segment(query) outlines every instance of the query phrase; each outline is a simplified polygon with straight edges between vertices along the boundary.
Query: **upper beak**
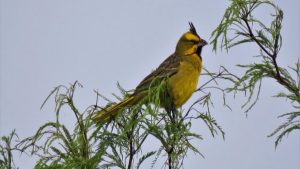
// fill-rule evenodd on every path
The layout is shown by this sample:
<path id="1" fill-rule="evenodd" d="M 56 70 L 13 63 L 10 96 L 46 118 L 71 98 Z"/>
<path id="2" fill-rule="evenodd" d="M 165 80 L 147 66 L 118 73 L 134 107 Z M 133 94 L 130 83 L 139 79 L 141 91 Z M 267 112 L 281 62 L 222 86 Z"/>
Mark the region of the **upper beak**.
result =
<path id="1" fill-rule="evenodd" d="M 207 43 L 205 40 L 201 39 L 201 40 L 198 45 L 198 46 L 202 47 L 208 44 Z"/>

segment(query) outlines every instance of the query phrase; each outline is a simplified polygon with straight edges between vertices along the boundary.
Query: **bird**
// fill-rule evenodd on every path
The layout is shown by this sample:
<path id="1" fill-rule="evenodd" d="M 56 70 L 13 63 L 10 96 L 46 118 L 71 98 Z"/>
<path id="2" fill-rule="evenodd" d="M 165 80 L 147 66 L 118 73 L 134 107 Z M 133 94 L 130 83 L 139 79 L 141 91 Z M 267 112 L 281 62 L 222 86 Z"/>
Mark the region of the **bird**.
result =
<path id="1" fill-rule="evenodd" d="M 195 27 L 192 22 L 189 22 L 189 31 L 185 32 L 180 38 L 176 45 L 175 52 L 167 58 L 153 71 L 140 82 L 135 89 L 133 93 L 118 103 L 109 106 L 95 113 L 94 120 L 99 123 L 103 123 L 108 121 L 113 118 L 119 113 L 121 109 L 135 105 L 146 99 L 149 94 L 150 87 L 161 84 L 165 84 L 166 87 L 164 89 L 163 96 L 159 96 L 161 106 L 168 110 L 181 107 L 193 94 L 197 87 L 199 77 L 201 73 L 202 65 L 202 59 L 201 55 L 202 49 L 208 43 L 198 35 Z"/>

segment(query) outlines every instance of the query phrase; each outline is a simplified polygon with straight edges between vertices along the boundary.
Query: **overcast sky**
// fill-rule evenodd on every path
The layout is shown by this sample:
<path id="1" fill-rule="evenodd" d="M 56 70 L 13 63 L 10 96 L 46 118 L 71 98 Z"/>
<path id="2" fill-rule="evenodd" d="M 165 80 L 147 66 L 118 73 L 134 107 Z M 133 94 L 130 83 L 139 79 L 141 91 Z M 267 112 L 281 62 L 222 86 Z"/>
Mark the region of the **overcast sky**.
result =
<path id="1" fill-rule="evenodd" d="M 88 1 L 72 0 L 1 0 L 0 23 L 0 135 L 6 135 L 15 129 L 21 138 L 32 135 L 41 124 L 55 119 L 54 107 L 53 103 L 49 104 L 41 111 L 39 107 L 52 88 L 60 84 L 67 85 L 77 80 L 83 84 L 84 88 L 77 91 L 76 100 L 78 107 L 82 110 L 95 103 L 94 89 L 98 89 L 103 95 L 112 98 L 111 93 L 119 93 L 115 84 L 119 82 L 126 89 L 132 89 L 149 73 L 174 51 L 177 41 L 182 34 L 188 30 L 188 22 L 192 21 L 203 39 L 209 40 L 211 33 L 220 21 L 229 1 L 214 0 L 204 1 L 195 0 L 191 1 L 169 0 L 139 0 L 132 1 L 112 0 L 108 1 L 92 0 Z M 193 128 L 200 134 L 204 136 L 204 140 L 196 143 L 201 152 L 205 155 L 205 159 L 190 153 L 185 164 L 185 168 L 229 169 L 300 169 L 300 134 L 295 132 L 291 134 L 280 143 L 279 147 L 275 151 L 274 144 L 275 138 L 266 137 L 284 120 L 276 117 L 281 114 L 293 111 L 288 101 L 271 97 L 278 91 L 286 91 L 271 80 L 265 80 L 263 84 L 262 93 L 258 103 L 249 113 L 247 118 L 240 107 L 247 99 L 240 94 L 236 99 L 229 95 L 229 102 L 234 110 L 230 111 L 220 105 L 216 105 L 212 112 L 218 123 L 222 126 L 226 133 L 225 141 L 220 137 L 212 138 L 209 134 L 208 130 L 201 122 L 193 124 Z M 300 45 L 300 0 L 290 0 L 288 1 L 278 1 L 278 5 L 282 8 L 285 14 L 283 24 L 283 46 L 278 59 L 280 65 L 286 67 L 293 64 L 299 59 Z M 218 70 L 219 65 L 225 65 L 229 70 L 241 74 L 241 70 L 234 66 L 240 63 L 252 63 L 259 60 L 250 57 L 257 54 L 258 48 L 253 45 L 247 45 L 228 52 L 213 53 L 210 45 L 203 50 L 203 57 L 204 66 L 210 70 Z M 16 164 L 22 169 L 32 168 L 35 161 L 30 157 L 17 157 Z M 65 123 L 72 125 L 73 116 L 67 111 L 62 117 Z M 272 11 L 263 8 L 258 13 L 262 19 Z M 193 99 L 201 97 L 198 93 L 184 107 L 188 107 Z M 205 81 L 200 79 L 199 85 Z"/>

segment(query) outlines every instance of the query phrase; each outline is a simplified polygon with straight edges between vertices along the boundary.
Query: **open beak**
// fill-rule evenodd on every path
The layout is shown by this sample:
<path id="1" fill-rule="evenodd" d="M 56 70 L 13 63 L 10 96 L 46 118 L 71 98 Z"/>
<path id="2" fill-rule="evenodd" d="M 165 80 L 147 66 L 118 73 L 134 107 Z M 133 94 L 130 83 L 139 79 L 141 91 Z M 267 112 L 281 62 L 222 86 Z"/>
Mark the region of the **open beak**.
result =
<path id="1" fill-rule="evenodd" d="M 207 42 L 204 40 L 202 38 L 198 45 L 199 47 L 203 47 L 203 46 L 207 45 Z"/>

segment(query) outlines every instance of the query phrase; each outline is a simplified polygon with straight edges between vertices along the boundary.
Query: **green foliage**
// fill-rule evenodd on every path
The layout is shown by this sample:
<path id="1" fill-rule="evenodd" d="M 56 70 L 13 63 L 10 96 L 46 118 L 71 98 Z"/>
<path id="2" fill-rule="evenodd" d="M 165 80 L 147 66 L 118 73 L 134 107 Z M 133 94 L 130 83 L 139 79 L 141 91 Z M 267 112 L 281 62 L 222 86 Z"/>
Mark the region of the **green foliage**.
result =
<path id="1" fill-rule="evenodd" d="M 0 168 L 3 169 L 9 169 L 16 168 L 14 164 L 13 155 L 13 150 L 17 150 L 13 147 L 12 146 L 12 142 L 14 137 L 18 138 L 17 134 L 16 133 L 14 129 L 10 134 L 9 136 L 2 136 L 0 142 Z"/>
<path id="2" fill-rule="evenodd" d="M 60 85 L 54 89 L 47 98 L 46 102 L 53 94 L 55 98 L 56 108 L 55 107 L 56 115 L 56 122 L 48 122 L 41 126 L 33 136 L 23 139 L 18 145 L 22 151 L 30 151 L 32 155 L 36 155 L 40 158 L 36 164 L 35 168 L 39 169 L 46 168 L 80 168 L 84 169 L 89 168 L 96 168 L 104 153 L 105 149 L 105 145 L 103 144 L 103 140 L 98 140 L 95 133 L 100 129 L 92 127 L 91 114 L 95 109 L 94 107 L 89 107 L 83 114 L 77 109 L 74 103 L 73 98 L 76 87 L 81 87 L 81 85 L 76 82 L 68 87 Z M 76 126 L 70 131 L 60 120 L 60 114 L 63 106 L 67 106 L 76 118 Z M 95 146 L 95 145 L 97 145 L 97 150 Z"/>
<path id="3" fill-rule="evenodd" d="M 278 65 L 277 58 L 282 45 L 282 41 L 281 32 L 283 16 L 283 11 L 271 1 L 267 0 L 231 0 L 231 3 L 225 12 L 223 18 L 218 26 L 212 33 L 212 39 L 213 49 L 217 52 L 218 43 L 221 39 L 220 45 L 221 49 L 225 48 L 227 51 L 233 47 L 247 43 L 255 43 L 260 49 L 259 57 L 261 58 L 261 63 L 255 63 L 247 65 L 237 65 L 246 70 L 243 76 L 236 81 L 233 87 L 227 89 L 230 92 L 249 92 L 248 101 L 241 107 L 246 107 L 246 113 L 254 106 L 258 99 L 260 92 L 262 79 L 269 78 L 273 79 L 282 86 L 287 89 L 286 93 L 279 92 L 275 97 L 282 97 L 290 100 L 292 105 L 296 110 L 295 112 L 287 113 L 279 117 L 284 117 L 288 116 L 288 121 L 277 128 L 270 136 L 273 136 L 279 134 L 275 142 L 276 147 L 283 137 L 294 130 L 299 129 L 300 121 L 299 122 L 300 94 L 300 85 L 299 81 L 300 77 L 299 61 L 297 62 L 295 67 L 291 67 L 290 71 Z M 264 5 L 267 7 L 271 8 L 275 11 L 271 16 L 273 20 L 270 25 L 265 24 L 254 16 L 255 10 Z M 294 72 L 295 76 L 292 75 Z"/>

